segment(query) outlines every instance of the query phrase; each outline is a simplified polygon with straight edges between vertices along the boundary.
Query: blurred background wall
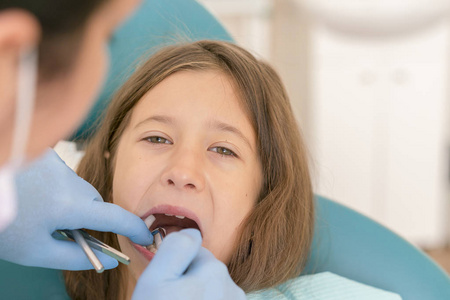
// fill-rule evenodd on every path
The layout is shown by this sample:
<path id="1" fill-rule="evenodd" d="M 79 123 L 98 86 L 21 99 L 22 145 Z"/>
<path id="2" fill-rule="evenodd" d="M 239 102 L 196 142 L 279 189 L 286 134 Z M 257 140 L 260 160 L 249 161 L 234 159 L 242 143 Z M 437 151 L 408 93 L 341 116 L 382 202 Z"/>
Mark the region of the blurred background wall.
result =
<path id="1" fill-rule="evenodd" d="M 275 66 L 285 82 L 292 104 L 310 150 L 312 169 L 316 193 L 329 197 L 369 216 L 401 235 L 417 246 L 428 249 L 443 247 L 450 242 L 450 204 L 449 193 L 450 163 L 449 130 L 450 126 L 449 91 L 450 44 L 450 1 L 438 0 L 375 0 L 369 1 L 341 0 L 199 0 L 222 22 L 238 43 Z"/>

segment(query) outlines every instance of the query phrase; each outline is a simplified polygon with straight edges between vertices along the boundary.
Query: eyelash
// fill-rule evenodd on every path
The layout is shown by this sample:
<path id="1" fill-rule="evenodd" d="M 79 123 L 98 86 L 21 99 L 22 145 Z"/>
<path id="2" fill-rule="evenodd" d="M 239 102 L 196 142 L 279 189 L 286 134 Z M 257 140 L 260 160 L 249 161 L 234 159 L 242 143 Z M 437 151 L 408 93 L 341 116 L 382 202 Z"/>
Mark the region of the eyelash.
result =
<path id="1" fill-rule="evenodd" d="M 223 157 L 225 156 L 234 157 L 238 157 L 236 153 L 229 149 L 225 147 L 215 146 L 217 147 L 212 147 L 208 149 L 214 152 L 215 152 Z M 155 144 L 173 144 L 171 141 L 163 137 L 157 136 L 151 136 L 144 139 L 148 141 L 149 142 Z M 163 140 L 163 142 L 160 141 Z"/>
<path id="2" fill-rule="evenodd" d="M 171 144 L 173 143 L 169 140 L 163 137 L 157 136 L 149 136 L 151 137 L 147 137 L 144 139 L 151 143 L 158 144 Z M 152 139 L 157 139 L 160 141 L 158 141 L 153 140 L 152 142 Z M 159 140 L 164 140 L 164 142 L 159 142 L 161 141 Z"/>
<path id="3" fill-rule="evenodd" d="M 225 156 L 236 157 L 237 159 L 238 155 L 237 157 L 236 153 L 229 149 L 225 147 L 221 147 L 217 146 L 218 147 L 212 147 L 208 149 L 210 150 L 215 149 L 217 149 L 212 151 L 215 152 L 222 156 L 223 157 Z M 227 151 L 225 152 L 229 152 L 229 154 L 224 154 L 223 152 L 221 153 L 217 150 L 220 149 Z"/>

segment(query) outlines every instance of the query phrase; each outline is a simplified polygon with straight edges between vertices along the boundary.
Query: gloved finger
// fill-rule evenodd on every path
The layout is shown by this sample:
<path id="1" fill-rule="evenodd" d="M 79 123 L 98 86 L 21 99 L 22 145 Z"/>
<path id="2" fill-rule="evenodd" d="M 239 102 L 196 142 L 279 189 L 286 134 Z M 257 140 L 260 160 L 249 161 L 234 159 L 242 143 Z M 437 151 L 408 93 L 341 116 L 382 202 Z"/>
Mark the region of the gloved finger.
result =
<path id="1" fill-rule="evenodd" d="M 39 251 L 40 249 L 35 250 L 41 252 L 40 255 L 39 261 L 44 261 L 47 268 L 62 269 L 76 271 L 93 269 L 93 267 L 89 260 L 80 246 L 74 242 L 70 241 L 62 241 L 54 240 L 49 242 L 45 245 L 46 249 L 52 249 L 49 251 Z M 91 248 L 106 270 L 107 269 L 111 269 L 118 266 L 118 261 L 115 259 L 103 253 Z"/>
<path id="2" fill-rule="evenodd" d="M 223 275 L 228 275 L 228 270 L 225 264 L 218 260 L 208 249 L 201 247 L 198 252 L 197 255 L 193 260 L 186 273 L 186 275 L 191 276 L 205 276 L 212 277 L 216 278 L 223 277 Z"/>
<path id="3" fill-rule="evenodd" d="M 202 247 L 185 274 L 185 279 L 193 278 L 197 282 L 204 282 L 204 295 L 214 295 L 215 299 L 246 299 L 245 294 L 241 288 L 237 286 L 235 282 L 232 280 L 226 265 L 215 257 L 208 249 Z"/>
<path id="4" fill-rule="evenodd" d="M 142 275 L 148 278 L 158 278 L 159 281 L 169 281 L 178 279 L 187 269 L 197 254 L 201 246 L 202 240 L 200 232 L 195 229 L 185 229 L 181 231 L 169 234 L 164 240 L 151 262 Z"/>
<path id="5" fill-rule="evenodd" d="M 245 295 L 241 289 L 233 282 L 230 276 L 226 265 L 219 260 L 208 250 L 202 247 L 192 262 L 184 276 L 186 280 L 192 279 L 193 282 L 201 282 L 202 284 L 204 295 L 214 295 L 215 299 L 245 299 Z"/>
<path id="6" fill-rule="evenodd" d="M 92 201 L 89 207 L 82 207 L 78 212 L 81 217 L 77 218 L 74 218 L 76 223 L 71 225 L 70 229 L 85 228 L 97 231 L 111 232 L 125 236 L 135 243 L 142 245 L 149 245 L 153 243 L 153 236 L 141 218 L 115 204 L 96 201 Z M 76 213 L 76 211 L 71 213 L 72 215 Z"/>

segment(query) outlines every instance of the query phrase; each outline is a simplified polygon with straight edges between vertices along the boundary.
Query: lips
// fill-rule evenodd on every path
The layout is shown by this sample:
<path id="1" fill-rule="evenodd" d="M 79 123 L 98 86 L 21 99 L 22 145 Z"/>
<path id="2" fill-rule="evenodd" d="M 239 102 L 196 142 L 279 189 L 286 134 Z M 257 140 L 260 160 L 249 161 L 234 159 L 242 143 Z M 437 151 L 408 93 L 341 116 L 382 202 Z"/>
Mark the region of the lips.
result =
<path id="1" fill-rule="evenodd" d="M 147 248 L 140 245 L 134 243 L 130 241 L 131 245 L 142 255 L 149 261 L 151 261 L 153 258 L 155 254 L 155 252 L 149 251 Z"/>

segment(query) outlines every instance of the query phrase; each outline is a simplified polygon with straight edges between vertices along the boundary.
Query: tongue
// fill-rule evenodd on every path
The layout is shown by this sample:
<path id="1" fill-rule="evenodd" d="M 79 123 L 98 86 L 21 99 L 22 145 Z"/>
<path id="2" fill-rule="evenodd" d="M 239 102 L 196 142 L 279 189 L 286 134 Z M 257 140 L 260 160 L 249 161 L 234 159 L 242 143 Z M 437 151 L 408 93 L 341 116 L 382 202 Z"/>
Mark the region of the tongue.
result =
<path id="1" fill-rule="evenodd" d="M 179 231 L 183 229 L 184 229 L 184 227 L 176 226 L 164 226 L 162 227 L 166 230 L 166 234 L 170 234 L 170 233 Z"/>

